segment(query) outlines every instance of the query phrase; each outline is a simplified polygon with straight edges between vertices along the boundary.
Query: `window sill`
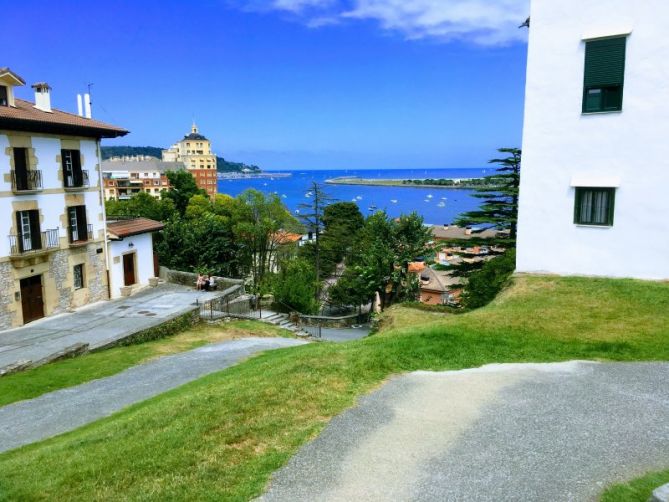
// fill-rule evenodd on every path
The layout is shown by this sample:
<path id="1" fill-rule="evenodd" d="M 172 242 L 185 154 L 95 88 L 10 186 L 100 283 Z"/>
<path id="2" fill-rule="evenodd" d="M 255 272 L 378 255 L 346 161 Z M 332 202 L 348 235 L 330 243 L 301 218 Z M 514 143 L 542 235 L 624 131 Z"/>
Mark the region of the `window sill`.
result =
<path id="1" fill-rule="evenodd" d="M 610 110 L 608 111 L 587 112 L 584 112 L 580 113 L 584 116 L 599 115 L 617 114 L 621 114 L 624 110 Z"/>
<path id="2" fill-rule="evenodd" d="M 585 228 L 605 229 L 609 229 L 613 228 L 613 225 L 606 225 L 586 224 L 576 223 L 574 224 L 576 227 Z"/>
<path id="3" fill-rule="evenodd" d="M 75 186 L 69 187 L 71 186 L 64 187 L 64 190 L 67 192 L 71 192 L 84 191 L 88 189 L 89 187 L 90 186 L 83 185 L 81 186 Z"/>

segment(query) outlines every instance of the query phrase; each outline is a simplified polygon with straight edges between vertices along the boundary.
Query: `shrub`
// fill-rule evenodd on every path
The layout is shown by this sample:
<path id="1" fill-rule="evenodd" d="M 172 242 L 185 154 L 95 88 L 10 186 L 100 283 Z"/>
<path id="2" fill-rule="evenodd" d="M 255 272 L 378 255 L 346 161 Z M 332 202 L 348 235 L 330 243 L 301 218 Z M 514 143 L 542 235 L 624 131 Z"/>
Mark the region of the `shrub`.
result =
<path id="1" fill-rule="evenodd" d="M 470 275 L 469 280 L 462 297 L 463 305 L 468 308 L 477 308 L 485 305 L 492 301 L 505 285 L 515 269 L 515 249 L 511 249 L 503 254 L 487 262 L 480 270 L 475 272 Z"/>
<path id="2" fill-rule="evenodd" d="M 315 314 L 318 310 L 318 303 L 315 298 L 316 292 L 316 275 L 313 267 L 307 260 L 298 258 L 289 262 L 281 267 L 280 273 L 274 278 L 273 291 L 275 300 L 280 306 L 289 308 L 304 314 Z"/>

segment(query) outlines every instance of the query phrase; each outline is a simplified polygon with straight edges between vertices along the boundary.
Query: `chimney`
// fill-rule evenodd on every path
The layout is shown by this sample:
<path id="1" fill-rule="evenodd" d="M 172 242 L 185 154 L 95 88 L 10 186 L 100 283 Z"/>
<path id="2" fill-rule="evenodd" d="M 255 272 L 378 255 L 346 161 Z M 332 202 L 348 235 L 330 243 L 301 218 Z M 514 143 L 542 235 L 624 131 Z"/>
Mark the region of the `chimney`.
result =
<path id="1" fill-rule="evenodd" d="M 468 226 L 465 229 L 465 235 L 469 236 L 472 235 L 472 228 Z"/>
<path id="2" fill-rule="evenodd" d="M 77 94 L 77 104 L 78 114 L 81 118 L 83 115 L 83 105 L 82 96 L 81 94 Z"/>
<path id="3" fill-rule="evenodd" d="M 45 82 L 40 82 L 32 85 L 32 88 L 35 89 L 35 103 L 34 107 L 39 110 L 51 113 L 50 93 L 51 87 Z"/>
<path id="4" fill-rule="evenodd" d="M 89 119 L 91 118 L 91 106 L 90 95 L 91 94 L 88 93 L 84 94 L 84 101 L 85 117 Z"/>

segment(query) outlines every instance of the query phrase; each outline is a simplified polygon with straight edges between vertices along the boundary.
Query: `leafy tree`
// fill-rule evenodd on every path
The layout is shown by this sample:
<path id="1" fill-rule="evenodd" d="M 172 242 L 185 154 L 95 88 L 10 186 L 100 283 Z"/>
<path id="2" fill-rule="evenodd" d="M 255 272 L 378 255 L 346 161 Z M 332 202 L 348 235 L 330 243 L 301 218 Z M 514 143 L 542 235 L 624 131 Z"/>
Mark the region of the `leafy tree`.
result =
<path id="1" fill-rule="evenodd" d="M 241 252 L 241 246 L 235 239 L 230 225 L 209 212 L 198 219 L 190 220 L 176 217 L 167 222 L 162 233 L 162 238 L 157 242 L 156 247 L 161 263 L 171 268 L 187 271 L 196 271 L 231 277 L 239 277 L 243 275 L 244 265 L 240 260 Z"/>
<path id="2" fill-rule="evenodd" d="M 355 203 L 351 202 L 335 202 L 325 207 L 323 216 L 324 232 L 322 237 L 323 245 L 328 248 L 336 264 L 341 262 L 351 250 L 359 232 L 364 226 L 364 217 Z"/>
<path id="3" fill-rule="evenodd" d="M 167 171 L 166 175 L 171 185 L 171 189 L 163 192 L 162 197 L 171 200 L 179 213 L 179 214 L 184 215 L 190 200 L 194 195 L 201 195 L 206 196 L 206 191 L 197 187 L 197 185 L 191 173 L 185 170 L 180 170 L 176 171 Z"/>
<path id="4" fill-rule="evenodd" d="M 158 199 L 144 192 L 142 192 L 127 200 L 109 200 L 105 202 L 106 212 L 108 217 L 121 216 L 144 217 L 159 221 L 167 221 L 176 214 L 176 210 L 172 200 L 166 199 Z"/>
<path id="5" fill-rule="evenodd" d="M 275 279 L 273 286 L 273 291 L 276 302 L 282 307 L 297 311 L 304 314 L 312 314 L 318 312 L 319 307 L 319 303 L 316 299 L 317 281 L 314 267 L 307 261 L 303 259 L 296 259 L 289 262 L 283 267 Z"/>
<path id="6" fill-rule="evenodd" d="M 235 238 L 241 247 L 240 254 L 241 260 L 248 265 L 253 283 L 253 289 L 256 294 L 262 294 L 267 282 L 266 278 L 276 261 L 276 257 L 278 233 L 283 229 L 293 224 L 293 218 L 279 197 L 275 194 L 265 194 L 257 190 L 249 189 L 238 196 L 234 203 L 229 205 L 223 200 L 218 201 L 221 211 L 225 207 L 231 207 L 231 221 Z"/>
<path id="7" fill-rule="evenodd" d="M 491 255 L 498 255 L 509 249 L 514 249 L 516 245 L 519 183 L 520 184 L 521 150 L 514 148 L 500 148 L 499 152 L 508 156 L 490 160 L 489 163 L 499 165 L 495 174 L 484 178 L 487 185 L 494 185 L 494 190 L 487 186 L 483 186 L 475 190 L 473 197 L 482 199 L 482 203 L 478 209 L 464 213 L 454 222 L 461 226 L 477 226 L 472 235 L 472 239 L 467 241 L 467 246 L 489 246 Z M 484 261 L 478 261 L 471 263 L 463 263 L 454 267 L 455 273 L 460 276 L 468 276 L 473 272 L 481 269 L 484 265 Z M 490 238 L 481 238 L 478 234 L 487 229 L 492 229 L 498 230 L 497 236 Z M 463 241 L 452 241 L 446 245 L 461 246 Z"/>
<path id="8" fill-rule="evenodd" d="M 343 285 L 335 288 L 334 296 L 341 301 L 343 294 L 340 290 L 352 286 L 358 288 L 360 298 L 372 299 L 377 291 L 380 295 L 382 309 L 402 299 L 411 299 L 415 292 L 416 277 L 408 272 L 408 263 L 427 252 L 427 244 L 432 237 L 430 229 L 423 225 L 423 218 L 415 213 L 404 215 L 396 220 L 391 218 L 384 212 L 378 212 L 368 218 L 357 242 L 355 251 L 342 278 Z"/>

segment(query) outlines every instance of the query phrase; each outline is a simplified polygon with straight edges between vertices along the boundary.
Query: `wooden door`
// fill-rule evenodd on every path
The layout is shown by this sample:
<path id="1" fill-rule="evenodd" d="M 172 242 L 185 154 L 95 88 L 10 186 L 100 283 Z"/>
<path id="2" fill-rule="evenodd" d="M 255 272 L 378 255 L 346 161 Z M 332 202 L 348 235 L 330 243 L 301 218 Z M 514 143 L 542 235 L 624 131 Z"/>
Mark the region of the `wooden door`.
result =
<path id="1" fill-rule="evenodd" d="M 44 317 L 44 307 L 41 275 L 25 278 L 20 281 L 21 298 L 22 302 L 23 320 L 24 324 L 28 323 L 37 319 Z"/>
<path id="2" fill-rule="evenodd" d="M 127 286 L 134 285 L 136 281 L 135 276 L 135 253 L 131 253 L 123 255 L 124 282 L 124 285 Z"/>

